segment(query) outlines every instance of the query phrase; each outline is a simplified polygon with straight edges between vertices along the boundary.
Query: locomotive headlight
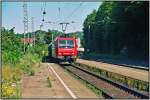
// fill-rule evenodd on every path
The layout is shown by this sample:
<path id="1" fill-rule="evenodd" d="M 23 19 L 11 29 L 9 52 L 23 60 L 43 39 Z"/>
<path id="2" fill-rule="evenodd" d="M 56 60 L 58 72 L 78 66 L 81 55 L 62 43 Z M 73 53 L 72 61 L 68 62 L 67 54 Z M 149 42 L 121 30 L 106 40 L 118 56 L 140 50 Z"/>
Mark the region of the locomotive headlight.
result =
<path id="1" fill-rule="evenodd" d="M 75 54 L 73 53 L 72 53 L 73 55 Z"/>
<path id="2" fill-rule="evenodd" d="M 78 56 L 73 56 L 73 58 L 76 58 Z"/>

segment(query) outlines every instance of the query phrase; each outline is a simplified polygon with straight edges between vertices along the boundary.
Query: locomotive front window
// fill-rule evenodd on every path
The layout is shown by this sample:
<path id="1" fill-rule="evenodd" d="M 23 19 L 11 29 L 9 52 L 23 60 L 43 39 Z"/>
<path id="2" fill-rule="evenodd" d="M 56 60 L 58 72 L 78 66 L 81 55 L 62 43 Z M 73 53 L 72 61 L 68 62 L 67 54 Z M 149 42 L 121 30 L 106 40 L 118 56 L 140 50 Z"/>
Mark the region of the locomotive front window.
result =
<path id="1" fill-rule="evenodd" d="M 67 40 L 67 47 L 69 48 L 73 48 L 74 46 L 74 41 L 72 40 Z"/>
<path id="2" fill-rule="evenodd" d="M 74 46 L 74 41 L 72 40 L 59 40 L 59 47 L 62 48 L 73 48 Z"/>
<path id="3" fill-rule="evenodd" d="M 65 45 L 66 44 L 66 40 L 59 40 L 59 44 L 61 45 Z"/>

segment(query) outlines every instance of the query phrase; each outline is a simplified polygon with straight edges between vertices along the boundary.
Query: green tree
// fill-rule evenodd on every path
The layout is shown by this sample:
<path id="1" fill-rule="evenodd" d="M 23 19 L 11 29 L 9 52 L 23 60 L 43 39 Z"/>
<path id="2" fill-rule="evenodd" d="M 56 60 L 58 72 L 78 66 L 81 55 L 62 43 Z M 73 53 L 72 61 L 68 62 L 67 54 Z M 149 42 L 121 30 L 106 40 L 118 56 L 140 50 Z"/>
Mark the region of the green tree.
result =
<path id="1" fill-rule="evenodd" d="M 149 37 L 148 39 L 149 33 L 148 35 L 149 28 L 148 30 L 149 22 L 149 17 L 148 19 L 149 13 L 149 2 L 147 1 L 104 1 L 100 6 L 98 10 L 99 11 L 94 11 L 90 14 L 87 17 L 84 22 L 84 26 L 83 30 L 84 34 L 84 43 L 85 43 L 84 47 L 89 49 L 93 52 L 109 54 L 114 55 L 121 55 L 135 59 L 143 59 L 148 60 L 148 43 Z"/>
<path id="2" fill-rule="evenodd" d="M 12 64 L 16 64 L 19 60 L 19 58 L 22 54 L 22 49 L 23 51 L 22 44 L 20 42 L 20 38 L 18 38 L 14 32 L 14 28 L 13 28 L 9 30 L 8 30 L 4 28 L 1 30 L 2 36 L 2 63 L 5 64 L 5 63 L 9 64 L 7 63 Z"/>
<path id="3" fill-rule="evenodd" d="M 96 11 L 97 10 L 93 10 L 93 12 L 87 16 L 87 18 L 85 20 L 83 26 L 84 24 L 83 32 L 84 30 L 84 37 L 83 35 L 84 39 L 85 49 L 88 50 L 86 49 L 94 50 L 91 48 L 95 48 L 90 46 L 92 45 L 90 44 L 95 45 L 91 43 L 93 42 L 93 35 L 92 31 L 93 27 L 93 22 L 95 21 Z M 96 43 L 96 42 L 95 41 L 95 43 Z"/>

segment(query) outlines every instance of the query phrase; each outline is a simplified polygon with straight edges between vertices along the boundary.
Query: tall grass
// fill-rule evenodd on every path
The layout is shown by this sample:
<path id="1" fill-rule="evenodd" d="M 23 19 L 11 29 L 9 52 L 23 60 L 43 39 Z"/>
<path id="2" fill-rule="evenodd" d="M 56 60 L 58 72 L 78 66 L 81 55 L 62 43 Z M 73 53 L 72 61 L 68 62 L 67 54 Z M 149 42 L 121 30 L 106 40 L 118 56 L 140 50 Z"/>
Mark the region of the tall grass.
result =
<path id="1" fill-rule="evenodd" d="M 20 42 L 20 40 L 21 38 L 16 35 L 13 28 L 9 30 L 4 28 L 5 29 L 1 29 L 2 41 L 2 77 L 1 87 L 2 85 L 1 92 L 1 97 L 8 98 L 19 98 L 21 93 L 20 92 L 20 85 L 21 77 L 24 73 L 30 75 L 34 75 L 34 71 L 32 67 L 33 66 L 37 63 L 39 64 L 40 63 L 40 59 L 42 55 L 42 53 L 41 53 L 44 46 L 43 44 L 34 46 L 35 47 L 30 47 L 24 55 L 23 50 L 23 43 Z"/>
<path id="2" fill-rule="evenodd" d="M 24 74 L 30 75 L 34 75 L 35 74 L 33 68 L 33 66 L 40 65 L 40 62 L 43 55 L 42 53 L 43 49 L 45 52 L 47 48 L 44 44 L 36 44 L 36 46 L 29 47 L 25 54 L 23 51 L 23 43 L 20 42 L 20 40 L 21 38 L 16 35 L 14 31 L 14 28 L 13 28 L 9 30 L 5 29 L 1 29 L 2 37 L 2 78 L 1 87 L 2 85 L 1 92 L 1 97 L 8 98 L 20 98 L 21 95 L 20 90 L 21 76 Z"/>
<path id="3" fill-rule="evenodd" d="M 2 72 L 2 81 L 1 85 L 2 91 L 1 96 L 7 98 L 18 98 L 19 96 L 19 91 L 18 93 L 19 89 L 19 86 L 18 81 L 22 80 L 21 79 L 21 75 L 22 73 L 21 69 L 17 68 L 19 67 L 14 67 L 10 65 L 3 65 Z"/>
<path id="4" fill-rule="evenodd" d="M 43 50 L 46 51 L 46 46 L 42 45 L 38 46 L 38 45 L 34 47 L 30 47 L 30 48 L 23 56 L 23 53 L 21 51 L 17 53 L 15 51 L 9 52 L 4 52 L 2 56 L 3 60 L 2 71 L 2 92 L 1 96 L 5 98 L 20 98 L 21 96 L 20 84 L 17 83 L 20 81 L 21 81 L 21 76 L 24 74 L 26 74 L 30 76 L 33 76 L 35 73 L 32 67 L 39 66 L 42 59 L 43 54 L 42 53 Z"/>

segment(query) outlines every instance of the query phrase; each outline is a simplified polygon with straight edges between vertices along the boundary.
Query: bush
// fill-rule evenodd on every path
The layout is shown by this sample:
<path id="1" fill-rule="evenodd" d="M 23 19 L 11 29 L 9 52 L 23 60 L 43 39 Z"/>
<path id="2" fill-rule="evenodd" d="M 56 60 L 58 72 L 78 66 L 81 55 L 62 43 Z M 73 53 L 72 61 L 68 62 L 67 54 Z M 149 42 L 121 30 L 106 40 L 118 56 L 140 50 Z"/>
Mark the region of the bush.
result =
<path id="1" fill-rule="evenodd" d="M 52 87 L 51 81 L 49 77 L 47 77 L 47 81 L 49 89 L 51 87 Z"/>
<path id="2" fill-rule="evenodd" d="M 16 96 L 18 96 L 17 92 L 19 89 L 17 82 L 20 81 L 22 72 L 21 69 L 20 69 L 17 67 L 13 67 L 9 65 L 3 65 L 2 70 L 2 84 L 1 82 L 2 86 L 2 90 L 1 88 L 2 94 L 1 96 L 3 97 L 10 98 L 19 98 Z"/>
<path id="3" fill-rule="evenodd" d="M 12 75 L 13 73 L 13 80 L 16 81 L 16 82 L 21 80 L 22 70 L 20 68 L 16 67 L 13 72 Z"/>
<path id="4" fill-rule="evenodd" d="M 13 79 L 13 73 L 12 75 L 13 72 L 11 67 L 7 65 L 4 65 L 2 68 L 2 79 L 5 81 L 11 81 L 12 77 Z"/>
<path id="5" fill-rule="evenodd" d="M 20 40 L 21 38 L 16 35 L 13 29 L 15 28 L 13 28 L 10 30 L 3 29 L 1 30 L 2 36 L 2 71 L 2 97 L 17 97 L 17 95 L 16 91 L 18 90 L 17 85 L 16 88 L 12 87 L 12 84 L 17 84 L 17 82 L 21 80 L 21 76 L 23 72 L 28 74 L 29 75 L 33 76 L 35 73 L 32 67 L 37 63 L 39 64 L 40 62 L 40 57 L 41 59 L 43 55 L 42 53 L 43 49 L 45 52 L 47 48 L 44 44 L 37 45 L 29 48 L 26 53 L 23 53 L 23 43 L 20 42 Z"/>
<path id="6" fill-rule="evenodd" d="M 35 71 L 33 70 L 31 70 L 30 75 L 33 76 L 35 75 Z"/>
<path id="7" fill-rule="evenodd" d="M 25 73 L 26 73 L 32 76 L 32 75 L 36 74 L 35 73 L 33 69 L 33 67 L 35 64 L 40 62 L 40 60 L 37 54 L 32 54 L 29 52 L 23 56 L 20 60 L 20 64 L 21 68 L 24 72 Z"/>
<path id="8" fill-rule="evenodd" d="M 32 54 L 35 54 L 39 56 L 39 58 L 43 58 L 41 57 L 44 56 L 43 52 L 44 50 L 46 55 L 47 52 L 46 52 L 48 48 L 46 45 L 37 45 L 35 46 L 28 51 Z"/>
<path id="9" fill-rule="evenodd" d="M 6 97 L 10 98 L 15 96 L 16 90 L 16 88 L 11 86 L 9 83 L 4 83 L 6 84 L 2 84 L 2 97 Z"/>

